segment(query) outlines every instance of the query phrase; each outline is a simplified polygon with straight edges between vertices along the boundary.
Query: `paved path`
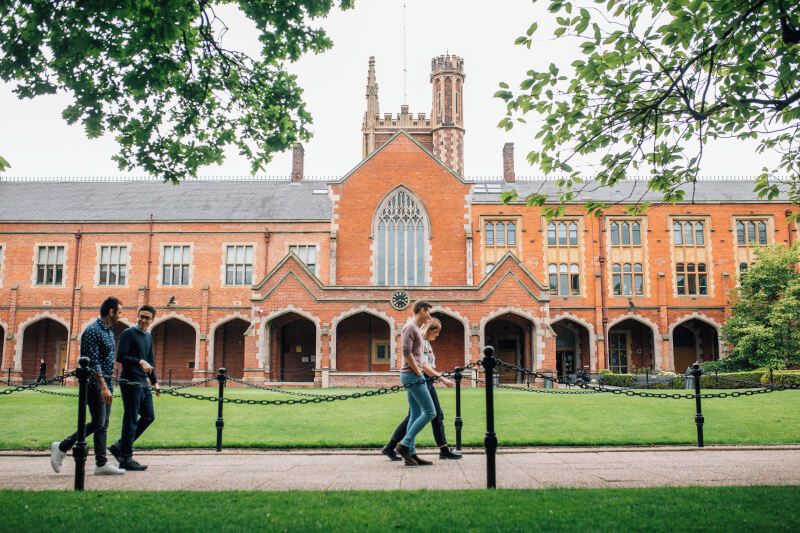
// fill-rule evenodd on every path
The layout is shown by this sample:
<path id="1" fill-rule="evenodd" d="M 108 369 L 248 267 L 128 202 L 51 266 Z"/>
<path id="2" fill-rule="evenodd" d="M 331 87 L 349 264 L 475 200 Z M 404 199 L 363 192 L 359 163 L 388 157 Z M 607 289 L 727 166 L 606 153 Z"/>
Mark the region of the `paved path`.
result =
<path id="1" fill-rule="evenodd" d="M 93 476 L 93 459 L 89 458 L 85 485 L 87 490 L 351 490 L 434 489 L 477 489 L 486 487 L 486 459 L 481 450 L 467 450 L 462 461 L 442 461 L 431 451 L 422 451 L 421 455 L 435 462 L 433 466 L 407 468 L 400 462 L 392 462 L 373 450 L 324 450 L 280 451 L 227 450 L 219 454 L 206 450 L 166 450 L 142 452 L 136 455 L 137 460 L 150 466 L 146 472 L 129 472 L 122 476 Z M 497 484 L 499 488 L 581 487 L 586 488 L 707 485 L 800 485 L 800 446 L 748 447 L 719 446 L 702 449 L 677 447 L 642 448 L 527 448 L 501 449 L 497 459 Z M 49 455 L 42 452 L 0 451 L 0 489 L 71 489 L 74 481 L 74 463 L 69 455 L 60 474 L 54 474 L 49 463 Z"/>

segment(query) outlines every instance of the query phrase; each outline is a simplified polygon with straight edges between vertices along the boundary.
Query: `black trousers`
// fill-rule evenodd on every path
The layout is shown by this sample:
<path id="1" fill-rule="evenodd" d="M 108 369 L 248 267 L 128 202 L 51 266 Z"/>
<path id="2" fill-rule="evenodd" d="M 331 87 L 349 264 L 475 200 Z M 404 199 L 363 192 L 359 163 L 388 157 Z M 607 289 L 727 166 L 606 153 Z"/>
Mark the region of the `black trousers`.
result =
<path id="1" fill-rule="evenodd" d="M 111 410 L 111 404 L 103 404 L 99 389 L 89 385 L 87 392 L 87 403 L 92 422 L 87 423 L 85 427 L 86 437 L 93 434 L 95 462 L 97 466 L 104 466 L 107 462 L 106 450 L 107 438 L 107 432 Z M 66 452 L 74 446 L 78 438 L 77 431 L 61 442 L 59 448 L 62 452 Z"/>
<path id="2" fill-rule="evenodd" d="M 126 385 L 120 385 L 123 402 L 123 416 L 121 438 L 115 444 L 120 450 L 120 459 L 128 459 L 132 457 L 132 447 L 134 443 L 154 420 L 155 416 L 151 392 L 149 388 Z"/>
<path id="3" fill-rule="evenodd" d="M 436 444 L 440 448 L 447 445 L 447 441 L 444 428 L 444 418 L 434 383 L 432 379 L 426 378 L 427 385 L 436 411 L 436 417 L 430 422 Z M 409 416 L 408 414 L 405 419 L 398 425 L 389 443 L 389 448 L 394 448 L 404 437 L 406 433 Z"/>

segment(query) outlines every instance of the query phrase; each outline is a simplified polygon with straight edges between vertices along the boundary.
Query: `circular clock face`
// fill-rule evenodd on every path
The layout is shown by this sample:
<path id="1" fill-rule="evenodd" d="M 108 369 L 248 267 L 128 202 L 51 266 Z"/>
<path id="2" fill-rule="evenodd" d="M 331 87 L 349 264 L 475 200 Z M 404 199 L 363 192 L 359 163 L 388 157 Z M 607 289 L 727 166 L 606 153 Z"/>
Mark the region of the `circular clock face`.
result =
<path id="1" fill-rule="evenodd" d="M 399 290 L 394 292 L 391 296 L 390 301 L 391 305 L 396 309 L 401 310 L 407 308 L 410 300 L 408 294 L 405 290 Z"/>

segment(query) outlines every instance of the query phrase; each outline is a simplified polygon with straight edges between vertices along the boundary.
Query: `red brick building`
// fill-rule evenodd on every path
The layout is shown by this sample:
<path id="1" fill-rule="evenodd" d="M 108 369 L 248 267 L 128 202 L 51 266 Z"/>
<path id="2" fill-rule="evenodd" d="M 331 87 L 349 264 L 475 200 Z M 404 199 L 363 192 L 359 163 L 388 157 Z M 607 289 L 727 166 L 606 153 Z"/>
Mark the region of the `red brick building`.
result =
<path id="1" fill-rule="evenodd" d="M 554 191 L 554 181 L 515 179 L 512 145 L 502 148 L 504 175 L 493 182 L 464 178 L 463 59 L 442 55 L 431 62 L 432 114 L 412 117 L 404 105 L 400 114 L 380 116 L 374 59 L 369 66 L 362 160 L 346 175 L 330 183 L 303 178 L 303 147 L 295 147 L 291 180 L 191 180 L 174 187 L 157 181 L 0 180 L 0 368 L 17 381 L 34 379 L 44 358 L 50 375 L 76 366 L 81 331 L 96 318 L 101 301 L 110 294 L 123 300 L 125 322 L 133 324 L 136 307 L 148 302 L 158 310 L 152 329 L 161 380 L 202 380 L 224 365 L 232 376 L 258 382 L 335 386 L 394 384 L 400 363 L 399 334 L 415 299 L 428 299 L 445 326 L 436 346 L 438 367 L 445 370 L 478 359 L 483 345 L 494 344 L 501 359 L 534 369 L 557 369 L 561 376 L 581 368 L 631 371 L 635 368 L 684 369 L 690 362 L 721 357 L 719 331 L 730 305 L 728 293 L 740 271 L 752 262 L 754 247 L 775 242 L 792 243 L 797 229 L 787 223 L 788 202 L 758 200 L 749 181 L 700 181 L 691 204 L 657 205 L 640 216 L 626 216 L 622 203 L 648 197 L 644 182 L 632 181 L 582 194 L 560 219 L 547 221 L 537 209 L 500 203 L 501 192 L 516 188 L 521 198 L 532 191 Z M 597 218 L 585 215 L 580 203 L 588 199 L 620 202 Z"/>

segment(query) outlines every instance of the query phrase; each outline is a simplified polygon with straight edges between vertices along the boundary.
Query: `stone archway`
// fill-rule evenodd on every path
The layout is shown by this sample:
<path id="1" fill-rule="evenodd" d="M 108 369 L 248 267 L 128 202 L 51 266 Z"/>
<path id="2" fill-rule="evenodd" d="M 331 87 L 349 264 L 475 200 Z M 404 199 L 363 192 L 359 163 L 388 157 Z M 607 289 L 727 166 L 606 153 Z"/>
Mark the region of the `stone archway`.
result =
<path id="1" fill-rule="evenodd" d="M 460 320 L 442 311 L 433 311 L 432 316 L 440 320 L 442 324 L 442 330 L 438 338 L 432 345 L 433 351 L 435 355 L 436 367 L 440 372 L 451 372 L 457 366 L 463 367 L 465 364 L 465 357 L 467 354 L 465 346 L 465 337 L 466 329 Z"/>
<path id="2" fill-rule="evenodd" d="M 485 344 L 493 346 L 495 350 L 493 355 L 503 361 L 524 368 L 529 368 L 534 358 L 533 349 L 533 337 L 535 330 L 535 324 L 525 317 L 510 312 L 493 317 L 486 322 L 483 329 Z M 524 375 L 513 370 L 500 368 L 498 372 L 501 383 L 523 383 L 525 379 Z"/>
<path id="3" fill-rule="evenodd" d="M 213 344 L 212 351 L 213 357 L 211 370 L 217 371 L 221 367 L 225 368 L 228 375 L 238 379 L 243 379 L 245 351 L 244 334 L 250 326 L 249 322 L 240 318 L 233 318 L 216 326 L 213 331 Z"/>
<path id="4" fill-rule="evenodd" d="M 65 325 L 51 318 L 44 317 L 29 323 L 25 326 L 23 334 L 20 367 L 22 374 L 22 379 L 24 383 L 35 381 L 39 375 L 41 361 L 45 363 L 45 377 L 49 379 L 57 375 L 61 375 L 67 366 L 67 355 L 68 331 Z"/>
<path id="5" fill-rule="evenodd" d="M 172 384 L 185 384 L 191 382 L 194 377 L 196 357 L 197 333 L 195 327 L 191 324 L 175 317 L 167 317 L 150 328 L 155 356 L 155 367 L 159 381 L 167 384 L 171 380 Z"/>
<path id="6" fill-rule="evenodd" d="M 616 373 L 629 373 L 645 368 L 654 369 L 657 365 L 656 346 L 653 328 L 648 324 L 635 317 L 626 316 L 612 323 L 608 329 L 608 340 L 609 368 Z"/>
<path id="7" fill-rule="evenodd" d="M 702 362 L 718 360 L 720 356 L 720 343 L 719 328 L 713 324 L 696 316 L 692 316 L 674 324 L 670 328 L 670 348 L 673 367 L 676 372 L 683 372 L 696 361 Z"/>
<path id="8" fill-rule="evenodd" d="M 563 318 L 551 323 L 553 329 L 556 333 L 556 366 L 557 376 L 560 381 L 568 381 L 571 376 L 582 370 L 590 371 L 592 366 L 591 355 L 591 335 L 585 326 L 569 318 Z"/>
<path id="9" fill-rule="evenodd" d="M 338 371 L 363 372 L 388 372 L 392 365 L 393 351 L 392 334 L 390 324 L 380 317 L 365 311 L 361 311 L 350 315 L 338 321 L 335 327 L 336 341 L 336 367 Z"/>
<path id="10" fill-rule="evenodd" d="M 269 365 L 271 381 L 292 382 L 313 382 L 316 363 L 318 358 L 316 338 L 317 334 L 317 327 L 310 319 L 294 312 L 287 312 L 271 319 L 265 326 L 269 343 Z"/>

